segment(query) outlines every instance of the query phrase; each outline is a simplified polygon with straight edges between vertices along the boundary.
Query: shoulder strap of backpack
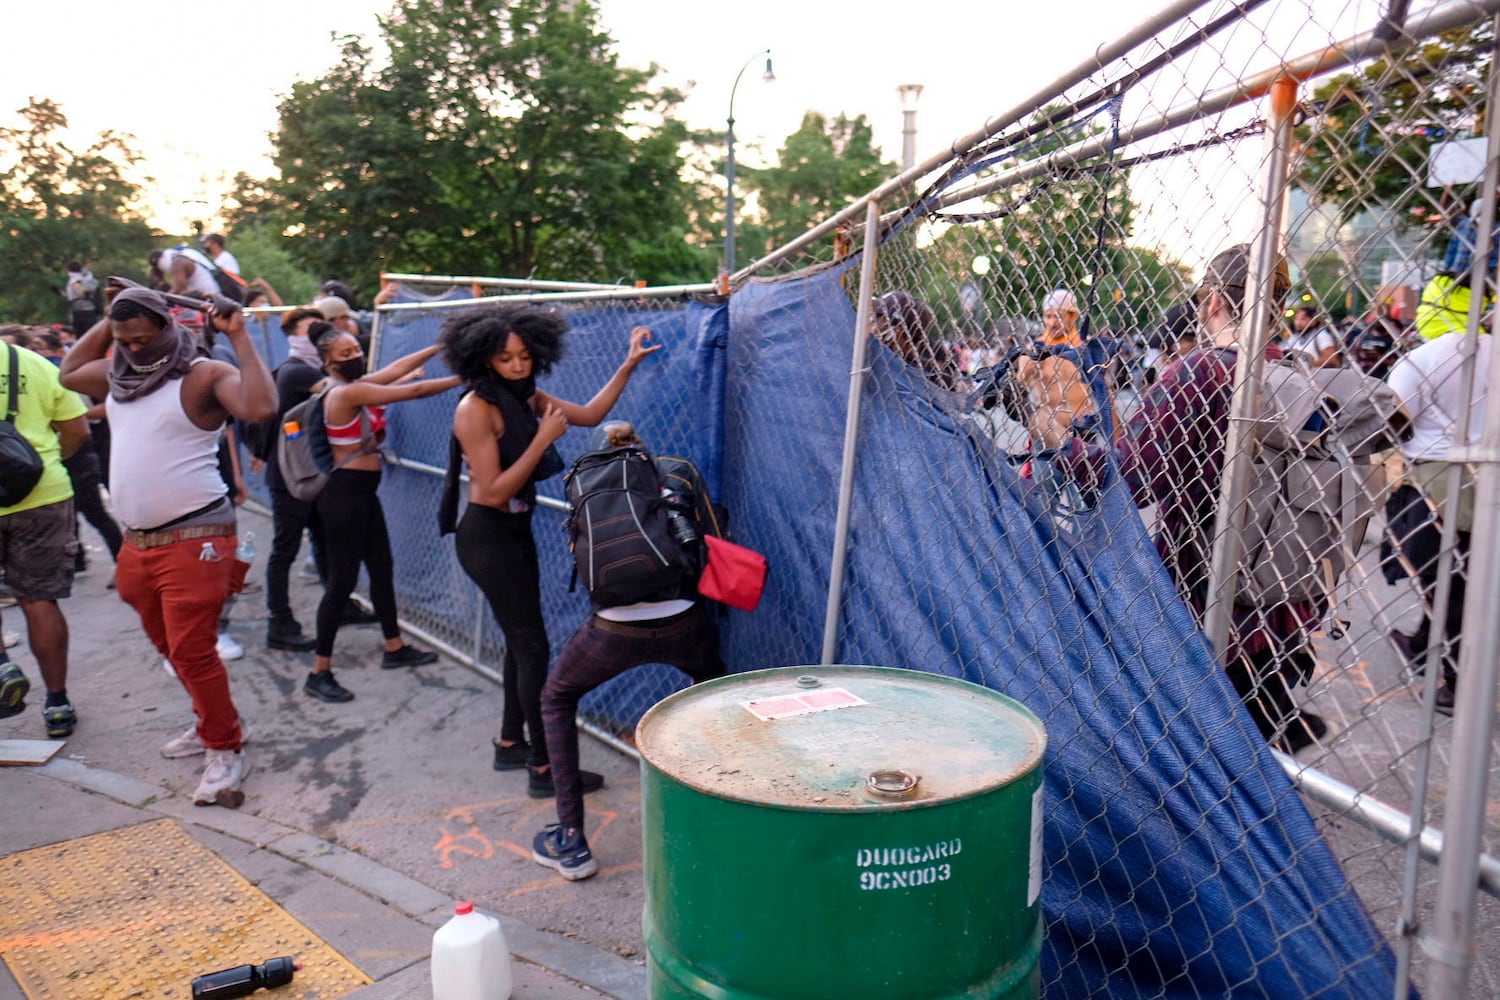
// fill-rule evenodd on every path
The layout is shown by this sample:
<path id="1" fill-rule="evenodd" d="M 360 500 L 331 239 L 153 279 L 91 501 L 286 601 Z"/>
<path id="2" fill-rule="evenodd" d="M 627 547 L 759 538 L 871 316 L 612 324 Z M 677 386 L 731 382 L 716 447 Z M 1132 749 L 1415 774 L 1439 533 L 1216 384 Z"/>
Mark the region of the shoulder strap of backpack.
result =
<path id="1" fill-rule="evenodd" d="M 13 422 L 18 414 L 18 377 L 19 355 L 15 345 L 7 343 L 9 361 L 8 398 L 6 413 L 4 419 L 8 422 Z"/>

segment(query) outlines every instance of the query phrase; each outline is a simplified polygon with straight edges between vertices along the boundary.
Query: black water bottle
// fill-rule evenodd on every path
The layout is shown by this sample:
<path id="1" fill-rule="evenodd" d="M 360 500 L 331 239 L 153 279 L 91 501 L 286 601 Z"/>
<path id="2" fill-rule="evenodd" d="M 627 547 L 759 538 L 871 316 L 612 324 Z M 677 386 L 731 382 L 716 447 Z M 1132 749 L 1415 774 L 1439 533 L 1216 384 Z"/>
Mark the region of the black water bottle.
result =
<path id="1" fill-rule="evenodd" d="M 193 1000 L 223 1000 L 247 996 L 262 988 L 273 989 L 290 983 L 296 970 L 300 968 L 291 957 L 276 957 L 260 965 L 245 965 L 196 977 L 191 984 Z"/>

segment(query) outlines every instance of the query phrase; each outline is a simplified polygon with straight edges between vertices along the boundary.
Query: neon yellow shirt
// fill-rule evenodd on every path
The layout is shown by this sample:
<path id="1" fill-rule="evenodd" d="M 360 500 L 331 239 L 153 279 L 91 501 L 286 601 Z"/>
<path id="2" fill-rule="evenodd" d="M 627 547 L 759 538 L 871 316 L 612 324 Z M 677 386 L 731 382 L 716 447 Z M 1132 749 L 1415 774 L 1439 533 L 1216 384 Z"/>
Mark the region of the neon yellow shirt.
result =
<path id="1" fill-rule="evenodd" d="M 58 369 L 49 360 L 24 348 L 16 348 L 17 372 L 10 372 L 9 351 L 0 345 L 0 412 L 7 405 L 11 377 L 19 375 L 15 428 L 35 447 L 43 462 L 43 475 L 34 489 L 19 503 L 10 507 L 0 507 L 0 516 L 65 501 L 74 495 L 70 476 L 62 464 L 58 435 L 52 424 L 85 415 L 86 407 L 78 394 L 63 387 L 59 380 Z"/>
<path id="2" fill-rule="evenodd" d="M 1423 339 L 1432 340 L 1449 333 L 1466 331 L 1468 314 L 1471 301 L 1471 291 L 1467 280 L 1462 281 L 1443 275 L 1437 275 L 1423 289 L 1416 312 L 1415 323 L 1416 330 Z M 1495 304 L 1492 297 L 1484 303 L 1486 310 Z"/>

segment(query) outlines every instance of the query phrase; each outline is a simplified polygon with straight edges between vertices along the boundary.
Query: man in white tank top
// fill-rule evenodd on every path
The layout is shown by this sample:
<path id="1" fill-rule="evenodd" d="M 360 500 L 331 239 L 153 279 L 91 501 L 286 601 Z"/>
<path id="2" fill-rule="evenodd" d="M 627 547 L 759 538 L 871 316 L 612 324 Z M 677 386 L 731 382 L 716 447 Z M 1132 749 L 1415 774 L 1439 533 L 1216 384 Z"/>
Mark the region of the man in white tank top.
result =
<path id="1" fill-rule="evenodd" d="M 223 664 L 216 650 L 218 617 L 226 599 L 242 585 L 246 565 L 236 560 L 235 514 L 217 466 L 218 437 L 226 420 L 265 421 L 275 417 L 276 393 L 270 374 L 253 346 L 239 310 L 210 314 L 210 321 L 228 337 L 241 367 L 207 358 L 195 336 L 172 320 L 168 304 L 157 292 L 135 287 L 115 296 L 106 320 L 96 325 L 65 358 L 61 370 L 64 386 L 105 400 L 113 438 L 109 486 L 116 514 L 127 528 L 117 567 L 117 593 L 138 612 L 149 639 L 173 665 L 198 715 L 197 725 L 160 748 L 168 759 L 206 754 L 207 765 L 194 795 L 195 804 L 237 807 L 244 801 L 241 785 L 248 766 L 241 748 L 243 734 Z"/>

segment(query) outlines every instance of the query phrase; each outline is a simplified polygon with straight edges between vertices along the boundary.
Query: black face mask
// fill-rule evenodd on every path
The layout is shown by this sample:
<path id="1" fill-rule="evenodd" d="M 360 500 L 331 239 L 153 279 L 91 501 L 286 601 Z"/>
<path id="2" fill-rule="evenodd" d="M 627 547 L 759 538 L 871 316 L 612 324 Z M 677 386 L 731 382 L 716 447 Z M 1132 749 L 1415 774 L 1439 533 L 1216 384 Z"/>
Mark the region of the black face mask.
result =
<path id="1" fill-rule="evenodd" d="M 343 380 L 350 382 L 358 380 L 367 372 L 365 358 L 361 356 L 335 363 L 332 367 Z"/>

